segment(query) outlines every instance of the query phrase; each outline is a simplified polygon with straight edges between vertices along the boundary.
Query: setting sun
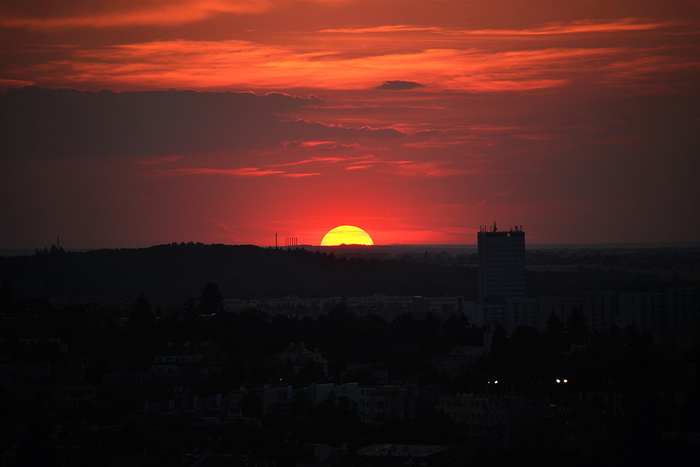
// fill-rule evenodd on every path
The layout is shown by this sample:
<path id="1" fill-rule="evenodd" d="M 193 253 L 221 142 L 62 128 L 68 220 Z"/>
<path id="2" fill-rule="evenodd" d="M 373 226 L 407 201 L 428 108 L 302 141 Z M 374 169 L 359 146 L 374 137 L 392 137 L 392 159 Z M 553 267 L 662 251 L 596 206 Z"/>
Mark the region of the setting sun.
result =
<path id="1" fill-rule="evenodd" d="M 321 242 L 321 246 L 335 246 L 344 244 L 347 245 L 374 245 L 373 241 L 369 234 L 362 229 L 355 226 L 347 225 L 342 225 L 332 229 L 327 233 L 326 233 Z"/>

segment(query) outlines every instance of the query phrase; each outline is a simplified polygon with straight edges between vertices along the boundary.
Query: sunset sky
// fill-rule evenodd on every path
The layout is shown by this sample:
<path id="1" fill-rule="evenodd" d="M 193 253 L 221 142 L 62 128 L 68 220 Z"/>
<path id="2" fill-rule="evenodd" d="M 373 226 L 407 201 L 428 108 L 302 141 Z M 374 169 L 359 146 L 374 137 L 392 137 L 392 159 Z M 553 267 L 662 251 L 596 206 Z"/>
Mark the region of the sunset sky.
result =
<path id="1" fill-rule="evenodd" d="M 65 249 L 139 247 L 174 242 L 274 245 L 275 238 L 297 237 L 299 244 L 318 245 L 329 229 L 346 224 L 362 227 L 377 244 L 474 244 L 479 227 L 496 221 L 501 229 L 523 224 L 528 243 L 700 242 L 700 0 L 83 0 L 0 1 L 0 249 L 45 247 L 59 236 Z"/>

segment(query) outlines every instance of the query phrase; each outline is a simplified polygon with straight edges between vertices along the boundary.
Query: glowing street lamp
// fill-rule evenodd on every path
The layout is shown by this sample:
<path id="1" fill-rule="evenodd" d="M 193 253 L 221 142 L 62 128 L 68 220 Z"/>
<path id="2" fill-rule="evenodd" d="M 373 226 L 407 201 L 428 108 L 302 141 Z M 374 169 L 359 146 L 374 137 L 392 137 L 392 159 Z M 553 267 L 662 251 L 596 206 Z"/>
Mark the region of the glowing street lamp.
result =
<path id="1" fill-rule="evenodd" d="M 486 394 L 489 395 L 489 388 L 491 384 L 495 385 L 499 384 L 499 382 L 498 380 L 495 380 L 491 381 L 487 381 Z"/>

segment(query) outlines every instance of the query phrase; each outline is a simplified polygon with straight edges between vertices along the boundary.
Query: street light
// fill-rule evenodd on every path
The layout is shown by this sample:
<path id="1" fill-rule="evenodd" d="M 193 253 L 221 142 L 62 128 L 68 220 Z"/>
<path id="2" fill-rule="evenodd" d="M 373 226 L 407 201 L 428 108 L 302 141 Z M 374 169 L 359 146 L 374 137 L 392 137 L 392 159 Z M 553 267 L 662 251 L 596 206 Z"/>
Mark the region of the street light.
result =
<path id="1" fill-rule="evenodd" d="M 489 395 L 489 385 L 493 384 L 495 385 L 499 384 L 499 382 L 498 380 L 495 380 L 491 381 L 487 381 L 486 394 Z"/>

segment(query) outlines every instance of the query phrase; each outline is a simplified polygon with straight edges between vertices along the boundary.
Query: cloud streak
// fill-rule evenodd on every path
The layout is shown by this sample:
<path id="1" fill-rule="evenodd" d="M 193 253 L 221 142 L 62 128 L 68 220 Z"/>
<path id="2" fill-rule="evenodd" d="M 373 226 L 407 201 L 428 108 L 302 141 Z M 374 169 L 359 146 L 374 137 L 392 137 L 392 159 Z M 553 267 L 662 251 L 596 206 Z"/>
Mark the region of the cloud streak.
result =
<path id="1" fill-rule="evenodd" d="M 444 161 L 384 160 L 374 155 L 367 155 L 327 157 L 313 157 L 301 160 L 293 160 L 288 162 L 269 164 L 263 167 L 218 168 L 206 167 L 186 167 L 155 169 L 149 168 L 140 175 L 147 177 L 210 176 L 241 177 L 253 177 L 274 176 L 290 178 L 303 178 L 337 174 L 341 171 L 361 171 L 372 170 L 384 176 L 432 178 L 438 178 L 477 174 L 481 171 L 475 169 L 469 170 L 452 166 L 450 162 Z M 293 172 L 293 168 L 313 167 L 313 171 Z M 160 158 L 167 163 L 182 160 L 178 159 Z M 147 164 L 140 163 L 145 167 L 153 166 L 157 161 Z M 293 153 L 285 157 L 294 157 Z"/>
<path id="2" fill-rule="evenodd" d="M 349 140 L 348 148 L 358 139 L 381 139 L 401 137 L 402 133 L 393 129 L 364 127 L 358 128 L 289 118 L 290 114 L 298 112 L 306 106 L 317 105 L 319 99 L 299 97 L 277 93 L 263 95 L 244 93 L 156 92 L 115 93 L 107 91 L 85 92 L 63 89 L 56 90 L 32 87 L 11 90 L 0 94 L 0 123 L 6 132 L 0 142 L 0 158 L 89 156 L 144 156 L 169 157 L 185 153 L 258 148 L 275 148 L 293 138 Z"/>
<path id="3" fill-rule="evenodd" d="M 639 78 L 648 78 L 650 71 L 667 73 L 669 77 L 700 70 L 700 63 L 689 56 L 690 51 L 681 48 L 625 46 L 576 46 L 556 45 L 554 37 L 549 43 L 525 49 L 515 45 L 510 50 L 474 48 L 429 48 L 407 51 L 385 49 L 361 56 L 346 55 L 342 50 L 354 48 L 352 41 L 338 43 L 336 49 L 311 50 L 301 44 L 271 45 L 240 40 L 207 41 L 166 40 L 91 48 L 55 47 L 56 58 L 38 64 L 6 65 L 0 68 L 7 84 L 25 82 L 28 73 L 38 82 L 57 87 L 68 81 L 90 87 L 105 86 L 134 90 L 173 87 L 179 88 L 220 89 L 240 88 L 257 89 L 289 89 L 301 86 L 326 89 L 420 90 L 424 85 L 436 90 L 445 89 L 473 92 L 523 91 L 560 88 L 578 80 L 613 85 L 620 79 L 631 89 Z M 585 25 L 542 28 L 543 34 L 552 35 L 557 31 L 584 31 Z M 389 74 L 403 76 L 402 80 L 385 81 Z M 611 30 L 599 25 L 589 30 L 598 32 Z M 618 27 L 632 26 L 636 23 L 622 22 Z M 670 78 L 668 88 L 672 89 L 675 79 Z"/>
<path id="4" fill-rule="evenodd" d="M 188 175 L 215 175 L 241 177 L 253 177 L 273 175 L 281 175 L 286 174 L 282 171 L 270 170 L 263 170 L 253 167 L 243 167 L 245 168 L 233 169 L 196 168 L 178 168 L 149 171 L 146 175 L 157 177 L 177 176 Z"/>
<path id="5" fill-rule="evenodd" d="M 567 23 L 563 22 L 551 23 L 540 27 L 519 29 L 473 29 L 442 27 L 437 26 L 425 27 L 410 25 L 388 25 L 368 27 L 325 29 L 319 31 L 320 33 L 333 34 L 385 34 L 424 33 L 449 36 L 468 36 L 473 35 L 496 36 L 517 36 L 577 34 L 596 32 L 621 32 L 628 31 L 633 32 L 658 30 L 681 26 L 692 26 L 690 21 L 661 21 L 651 22 L 633 17 L 628 17 L 612 20 L 580 20 Z"/>
<path id="6" fill-rule="evenodd" d="M 198 22 L 222 14 L 257 14 L 265 12 L 285 4 L 284 0 L 144 0 L 136 2 L 127 0 L 74 0 L 66 2 L 55 2 L 51 0 L 38 0 L 31 2 L 14 2 L 0 5 L 0 26 L 18 28 L 46 29 L 115 27 L 141 25 L 161 25 L 172 26 Z M 330 0 L 309 0 L 321 2 Z"/>
<path id="7" fill-rule="evenodd" d="M 492 200 L 505 197 L 511 195 L 517 191 L 516 189 L 511 189 L 509 190 L 503 191 L 489 196 L 480 200 L 475 206 L 479 207 L 483 206 Z"/>

